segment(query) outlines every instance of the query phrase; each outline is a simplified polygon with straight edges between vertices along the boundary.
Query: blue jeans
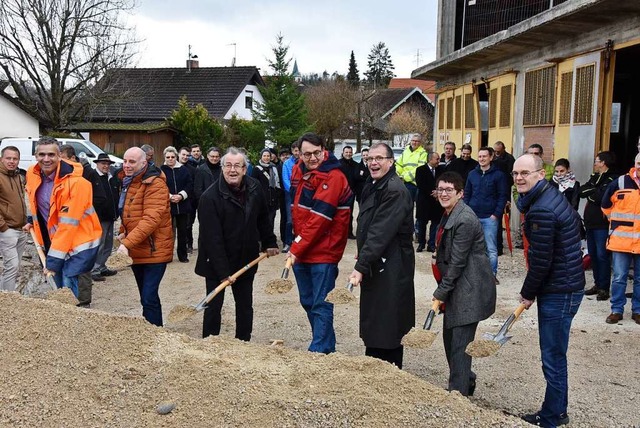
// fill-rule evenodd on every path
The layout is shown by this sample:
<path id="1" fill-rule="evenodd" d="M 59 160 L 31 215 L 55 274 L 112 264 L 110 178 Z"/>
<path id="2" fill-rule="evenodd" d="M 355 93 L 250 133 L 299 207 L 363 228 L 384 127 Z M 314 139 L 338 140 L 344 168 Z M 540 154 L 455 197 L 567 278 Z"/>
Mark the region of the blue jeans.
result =
<path id="1" fill-rule="evenodd" d="M 611 285 L 611 312 L 616 313 L 623 314 L 627 299 L 625 294 L 627 283 L 627 278 L 631 264 L 633 262 L 633 285 L 632 308 L 632 313 L 636 314 L 640 313 L 640 254 L 635 254 L 612 251 L 613 269 L 613 279 Z"/>
<path id="2" fill-rule="evenodd" d="M 163 326 L 160 296 L 158 292 L 160 283 L 166 270 L 166 263 L 156 263 L 152 264 L 137 264 L 131 266 L 138 288 L 140 296 L 140 301 L 143 308 L 143 317 L 150 323 L 157 326 Z"/>
<path id="3" fill-rule="evenodd" d="M 308 348 L 309 352 L 318 352 L 327 354 L 335 351 L 336 340 L 333 325 L 333 304 L 325 302 L 326 295 L 335 288 L 335 283 L 338 273 L 338 264 L 324 264 L 296 263 L 293 268 L 300 296 L 300 302 L 307 314 L 312 330 L 312 340 Z"/>
<path id="4" fill-rule="evenodd" d="M 285 190 L 284 193 L 286 212 L 286 221 L 284 241 L 284 245 L 291 245 L 293 240 L 293 229 L 291 207 L 292 202 L 291 197 L 289 192 Z"/>
<path id="5" fill-rule="evenodd" d="M 78 276 L 73 276 L 71 277 L 62 275 L 62 272 L 56 272 L 53 278 L 57 288 L 70 288 L 75 297 L 77 298 L 79 297 L 78 280 Z"/>
<path id="6" fill-rule="evenodd" d="M 497 241 L 498 226 L 499 222 L 490 217 L 479 219 L 483 230 L 486 244 L 487 248 L 487 254 L 490 260 L 492 269 L 495 276 L 497 273 L 498 262 Z"/>
<path id="7" fill-rule="evenodd" d="M 587 247 L 590 257 L 594 280 L 596 288 L 609 291 L 611 280 L 611 254 L 606 248 L 606 243 L 608 236 L 608 229 L 586 229 L 586 235 Z"/>
<path id="8" fill-rule="evenodd" d="M 567 411 L 568 397 L 567 351 L 569 342 L 571 323 L 578 310 L 584 295 L 583 290 L 571 293 L 564 293 L 542 294 L 537 297 L 539 332 L 543 374 L 547 383 L 544 400 L 539 414 L 545 426 L 556 426 L 557 418 Z"/>

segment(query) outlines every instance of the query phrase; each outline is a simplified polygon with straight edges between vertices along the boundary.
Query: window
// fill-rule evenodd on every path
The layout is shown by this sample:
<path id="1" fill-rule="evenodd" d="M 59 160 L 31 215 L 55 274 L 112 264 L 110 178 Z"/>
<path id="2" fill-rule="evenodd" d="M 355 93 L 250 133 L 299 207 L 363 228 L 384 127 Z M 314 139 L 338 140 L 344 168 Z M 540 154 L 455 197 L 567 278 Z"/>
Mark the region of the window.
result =
<path id="1" fill-rule="evenodd" d="M 592 124 L 593 100 L 593 93 L 595 73 L 595 66 L 592 64 L 582 67 L 576 68 L 576 85 L 574 109 L 574 124 Z"/>
<path id="2" fill-rule="evenodd" d="M 524 117 L 523 124 L 526 126 L 552 125 L 554 122 L 554 103 L 555 81 L 556 69 L 554 65 L 553 66 L 531 71 L 526 73 L 525 78 Z"/>
<path id="3" fill-rule="evenodd" d="M 453 119 L 454 111 L 453 107 L 454 99 L 453 97 L 449 97 L 448 99 L 447 97 L 447 129 L 453 129 Z"/>
<path id="4" fill-rule="evenodd" d="M 511 127 L 511 109 L 512 91 L 513 85 L 509 84 L 501 87 L 500 90 L 500 102 L 499 125 L 501 127 Z"/>
<path id="5" fill-rule="evenodd" d="M 462 101 L 462 97 L 463 96 L 459 95 L 455 97 L 455 129 L 460 129 L 461 127 L 461 117 Z"/>
<path id="6" fill-rule="evenodd" d="M 253 109 L 253 91 L 245 91 L 245 108 L 248 109 Z"/>
<path id="7" fill-rule="evenodd" d="M 465 116 L 465 128 L 469 129 L 470 128 L 475 128 L 475 116 L 474 101 L 474 97 L 473 92 L 469 94 L 465 94 L 465 102 L 464 106 Z"/>
<path id="8" fill-rule="evenodd" d="M 438 120 L 438 128 L 441 129 L 445 129 L 445 119 L 445 100 L 443 99 L 439 99 L 438 114 L 439 115 Z"/>
<path id="9" fill-rule="evenodd" d="M 496 128 L 496 120 L 498 100 L 498 90 L 499 89 L 495 88 L 490 90 L 489 99 L 489 128 Z"/>
<path id="10" fill-rule="evenodd" d="M 573 71 L 567 72 L 561 74 L 560 85 L 561 83 L 560 89 L 559 112 L 558 125 L 566 125 L 570 124 L 571 116 L 572 85 L 573 75 Z"/>

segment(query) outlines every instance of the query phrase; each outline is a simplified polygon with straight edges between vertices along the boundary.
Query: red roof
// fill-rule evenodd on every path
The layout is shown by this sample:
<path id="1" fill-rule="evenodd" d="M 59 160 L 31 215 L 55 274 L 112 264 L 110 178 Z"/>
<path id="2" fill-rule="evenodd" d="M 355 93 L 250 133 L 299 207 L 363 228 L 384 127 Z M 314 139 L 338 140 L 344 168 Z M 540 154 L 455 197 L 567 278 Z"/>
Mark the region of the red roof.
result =
<path id="1" fill-rule="evenodd" d="M 423 93 L 433 102 L 435 102 L 435 87 L 436 83 L 435 81 L 425 80 L 406 78 L 392 78 L 390 82 L 388 87 L 389 89 L 400 88 L 412 88 L 416 87 L 420 88 Z"/>

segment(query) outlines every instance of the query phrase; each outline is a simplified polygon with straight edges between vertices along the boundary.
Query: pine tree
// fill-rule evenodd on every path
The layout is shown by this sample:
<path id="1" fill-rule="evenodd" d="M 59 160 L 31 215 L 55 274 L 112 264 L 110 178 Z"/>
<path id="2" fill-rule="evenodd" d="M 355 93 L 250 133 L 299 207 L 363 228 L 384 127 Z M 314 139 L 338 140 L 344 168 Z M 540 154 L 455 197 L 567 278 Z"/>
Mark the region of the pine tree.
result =
<path id="1" fill-rule="evenodd" d="M 364 73 L 368 81 L 374 89 L 381 88 L 386 88 L 391 78 L 395 77 L 393 70 L 395 68 L 392 61 L 387 47 L 384 42 L 380 42 L 373 46 L 368 58 L 368 70 Z"/>
<path id="2" fill-rule="evenodd" d="M 272 49 L 274 58 L 269 60 L 269 66 L 274 74 L 265 77 L 266 86 L 262 91 L 264 103 L 258 104 L 258 108 L 254 112 L 254 118 L 264 123 L 266 138 L 282 146 L 287 147 L 308 129 L 307 117 L 305 108 L 304 95 L 298 90 L 297 85 L 288 70 L 291 62 L 287 57 L 289 47 L 283 43 L 283 36 L 279 33 L 276 37 L 276 45 Z"/>
<path id="3" fill-rule="evenodd" d="M 349 63 L 349 70 L 347 76 L 347 80 L 352 87 L 357 88 L 359 85 L 360 80 L 354 53 L 352 50 Z"/>

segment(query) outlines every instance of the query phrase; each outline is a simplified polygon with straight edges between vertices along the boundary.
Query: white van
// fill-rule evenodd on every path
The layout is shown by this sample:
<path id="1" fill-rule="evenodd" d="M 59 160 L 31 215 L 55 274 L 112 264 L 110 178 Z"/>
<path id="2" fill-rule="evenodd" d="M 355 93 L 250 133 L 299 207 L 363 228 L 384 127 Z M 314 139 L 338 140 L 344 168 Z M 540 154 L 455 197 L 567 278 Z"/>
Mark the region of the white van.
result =
<path id="1" fill-rule="evenodd" d="M 0 141 L 0 149 L 9 146 L 14 146 L 18 148 L 20 152 L 20 160 L 19 167 L 27 171 L 30 165 L 37 163 L 34 156 L 36 139 L 31 137 L 27 138 L 6 138 Z M 94 169 L 95 167 L 95 160 L 99 154 L 105 152 L 89 140 L 80 139 L 60 138 L 56 138 L 61 144 L 73 146 L 77 156 L 81 156 L 81 153 L 84 153 Z M 123 161 L 122 159 L 109 154 L 109 158 L 116 163 L 112 165 L 115 169 L 121 168 Z"/>

